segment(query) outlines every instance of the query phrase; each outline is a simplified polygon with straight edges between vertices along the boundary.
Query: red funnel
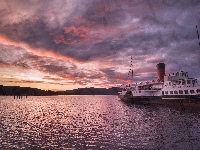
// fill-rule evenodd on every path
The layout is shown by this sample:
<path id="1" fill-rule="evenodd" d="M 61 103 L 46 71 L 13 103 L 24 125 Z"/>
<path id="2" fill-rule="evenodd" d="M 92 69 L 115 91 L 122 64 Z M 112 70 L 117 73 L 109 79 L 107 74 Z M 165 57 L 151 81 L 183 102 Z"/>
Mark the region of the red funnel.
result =
<path id="1" fill-rule="evenodd" d="M 160 63 L 156 65 L 157 69 L 158 80 L 163 81 L 164 81 L 165 69 L 165 64 L 164 63 Z"/>

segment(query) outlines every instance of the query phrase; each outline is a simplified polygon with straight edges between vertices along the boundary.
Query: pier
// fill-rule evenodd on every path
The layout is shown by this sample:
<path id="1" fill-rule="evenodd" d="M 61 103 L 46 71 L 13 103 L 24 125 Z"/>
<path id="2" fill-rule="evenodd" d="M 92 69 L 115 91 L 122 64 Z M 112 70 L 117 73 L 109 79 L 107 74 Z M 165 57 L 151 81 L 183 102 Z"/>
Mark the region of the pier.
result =
<path id="1" fill-rule="evenodd" d="M 23 96 L 21 95 L 14 95 L 14 99 L 22 99 L 23 97 L 24 96 L 26 99 L 27 97 L 27 95 L 23 95 Z"/>

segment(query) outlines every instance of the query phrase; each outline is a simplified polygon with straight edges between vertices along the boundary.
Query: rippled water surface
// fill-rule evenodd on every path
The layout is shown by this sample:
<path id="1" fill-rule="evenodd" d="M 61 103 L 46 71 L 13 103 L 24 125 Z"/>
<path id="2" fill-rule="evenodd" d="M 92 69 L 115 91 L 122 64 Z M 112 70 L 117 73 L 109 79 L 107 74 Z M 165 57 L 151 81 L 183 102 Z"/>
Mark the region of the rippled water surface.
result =
<path id="1" fill-rule="evenodd" d="M 117 96 L 52 96 L 50 97 L 29 97 L 26 99 L 15 99 L 12 97 L 0 97 L 0 149 L 85 149 L 167 149 L 171 150 L 176 149 L 200 149 L 200 112 L 193 112 L 186 110 L 178 110 L 174 108 L 155 106 L 128 105 L 118 100 Z"/>

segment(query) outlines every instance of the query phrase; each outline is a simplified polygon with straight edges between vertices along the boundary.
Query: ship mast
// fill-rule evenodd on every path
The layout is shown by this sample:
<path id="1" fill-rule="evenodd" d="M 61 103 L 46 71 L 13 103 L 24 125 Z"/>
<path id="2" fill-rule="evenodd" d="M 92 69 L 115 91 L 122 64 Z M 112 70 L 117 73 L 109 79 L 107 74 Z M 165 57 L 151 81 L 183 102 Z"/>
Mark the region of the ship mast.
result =
<path id="1" fill-rule="evenodd" d="M 132 65 L 133 61 L 132 56 L 131 57 L 131 62 L 130 69 L 128 73 L 127 77 L 128 79 L 131 73 L 132 80 L 133 78 L 133 63 Z"/>
<path id="2" fill-rule="evenodd" d="M 196 25 L 197 31 L 198 41 L 200 37 L 199 36 L 198 27 Z M 199 42 L 199 47 L 200 45 L 200 40 Z"/>

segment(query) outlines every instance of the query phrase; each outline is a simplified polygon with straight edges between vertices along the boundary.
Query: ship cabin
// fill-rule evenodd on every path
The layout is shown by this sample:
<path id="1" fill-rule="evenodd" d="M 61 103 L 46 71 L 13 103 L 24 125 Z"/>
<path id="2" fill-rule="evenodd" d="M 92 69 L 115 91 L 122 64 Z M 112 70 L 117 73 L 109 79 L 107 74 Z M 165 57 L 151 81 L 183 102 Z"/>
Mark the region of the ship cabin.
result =
<path id="1" fill-rule="evenodd" d="M 164 77 L 164 83 L 162 91 L 162 95 L 199 95 L 200 93 L 200 87 L 197 82 L 197 79 L 191 78 L 188 77 L 188 73 L 187 72 L 179 71 L 181 72 L 174 73 Z"/>

